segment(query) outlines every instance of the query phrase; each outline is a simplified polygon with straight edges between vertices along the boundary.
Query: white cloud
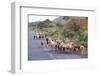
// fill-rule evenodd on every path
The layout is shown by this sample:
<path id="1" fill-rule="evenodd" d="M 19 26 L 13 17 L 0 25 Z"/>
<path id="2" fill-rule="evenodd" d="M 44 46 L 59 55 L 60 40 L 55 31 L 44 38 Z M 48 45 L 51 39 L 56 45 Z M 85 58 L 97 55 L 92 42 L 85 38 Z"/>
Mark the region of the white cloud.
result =
<path id="1" fill-rule="evenodd" d="M 57 18 L 59 16 L 42 16 L 38 15 L 40 16 L 36 15 L 38 16 L 33 15 L 29 15 L 29 22 L 42 21 L 44 21 L 46 19 L 50 19 L 51 21 Z"/>

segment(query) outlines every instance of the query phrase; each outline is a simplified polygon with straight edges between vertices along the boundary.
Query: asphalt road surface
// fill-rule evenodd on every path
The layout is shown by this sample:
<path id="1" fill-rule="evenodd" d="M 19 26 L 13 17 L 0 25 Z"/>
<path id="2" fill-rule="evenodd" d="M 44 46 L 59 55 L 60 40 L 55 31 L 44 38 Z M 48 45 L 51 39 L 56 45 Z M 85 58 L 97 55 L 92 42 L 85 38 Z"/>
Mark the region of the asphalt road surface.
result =
<path id="1" fill-rule="evenodd" d="M 29 31 L 28 36 L 28 59 L 29 61 L 34 60 L 48 60 L 61 59 L 77 59 L 81 58 L 81 57 L 75 54 L 70 53 L 66 53 L 62 54 L 56 51 L 58 50 L 54 49 L 48 49 L 46 46 L 46 41 L 42 39 L 34 39 L 33 35 L 35 35 L 35 33 L 31 31 Z M 43 46 L 41 46 L 41 40 L 45 45 Z"/>

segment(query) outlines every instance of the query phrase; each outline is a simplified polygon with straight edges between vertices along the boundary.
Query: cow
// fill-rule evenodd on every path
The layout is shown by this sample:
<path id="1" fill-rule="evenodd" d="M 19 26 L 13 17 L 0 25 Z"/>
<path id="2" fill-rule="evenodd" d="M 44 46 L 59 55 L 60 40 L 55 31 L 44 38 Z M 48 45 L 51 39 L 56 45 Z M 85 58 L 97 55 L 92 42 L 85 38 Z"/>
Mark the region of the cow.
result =
<path id="1" fill-rule="evenodd" d="M 50 48 L 55 48 L 57 44 L 56 43 L 55 41 L 51 40 L 49 40 L 47 45 L 49 49 Z"/>

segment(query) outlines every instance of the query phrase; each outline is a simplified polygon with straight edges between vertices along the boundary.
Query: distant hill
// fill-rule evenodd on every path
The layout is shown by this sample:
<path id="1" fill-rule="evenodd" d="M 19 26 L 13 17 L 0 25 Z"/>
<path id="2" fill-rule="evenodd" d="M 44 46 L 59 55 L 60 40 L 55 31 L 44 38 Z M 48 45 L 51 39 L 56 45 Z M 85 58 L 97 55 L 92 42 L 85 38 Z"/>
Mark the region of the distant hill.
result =
<path id="1" fill-rule="evenodd" d="M 66 16 L 61 16 L 57 18 L 52 21 L 57 24 L 59 23 L 63 25 L 67 24 L 70 19 L 70 17 Z"/>

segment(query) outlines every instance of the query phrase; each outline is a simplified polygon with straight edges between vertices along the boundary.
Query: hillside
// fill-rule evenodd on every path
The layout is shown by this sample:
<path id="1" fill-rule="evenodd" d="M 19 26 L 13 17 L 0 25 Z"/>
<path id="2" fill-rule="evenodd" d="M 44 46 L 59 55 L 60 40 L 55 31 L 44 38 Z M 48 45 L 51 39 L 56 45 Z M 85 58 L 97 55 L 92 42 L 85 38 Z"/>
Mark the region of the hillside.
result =
<path id="1" fill-rule="evenodd" d="M 33 22 L 29 23 L 29 28 L 30 28 L 35 32 L 44 32 L 48 35 L 46 36 L 52 39 L 59 39 L 65 41 L 65 42 L 70 41 L 74 41 L 79 43 L 87 47 L 88 37 L 88 18 L 86 17 L 69 16 L 59 16 L 59 17 L 55 19 L 52 21 L 48 19 L 43 20 L 45 21 L 41 21 Z"/>
<path id="2" fill-rule="evenodd" d="M 75 31 L 87 29 L 88 22 L 88 18 L 87 17 L 83 17 L 71 16 L 61 16 L 57 18 L 53 21 L 53 22 L 57 24 L 62 24 L 66 31 L 67 30 Z"/>

